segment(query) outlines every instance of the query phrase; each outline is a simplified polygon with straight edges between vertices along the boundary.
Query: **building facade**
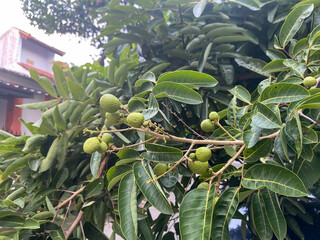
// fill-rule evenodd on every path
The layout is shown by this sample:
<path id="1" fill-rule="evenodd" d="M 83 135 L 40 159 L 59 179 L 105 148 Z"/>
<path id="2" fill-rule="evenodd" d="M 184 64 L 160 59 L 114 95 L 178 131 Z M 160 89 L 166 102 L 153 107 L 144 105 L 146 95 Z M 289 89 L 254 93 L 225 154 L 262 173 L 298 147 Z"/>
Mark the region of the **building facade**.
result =
<path id="1" fill-rule="evenodd" d="M 41 117 L 41 110 L 32 110 L 16 107 L 17 105 L 42 101 L 49 100 L 49 96 L 42 88 L 39 84 L 30 77 L 29 70 L 34 68 L 41 75 L 48 78 L 53 82 L 52 66 L 55 54 L 63 56 L 65 53 L 38 40 L 29 34 L 17 28 L 12 28 L 0 37 L 0 123 L 0 128 L 15 135 L 27 135 L 31 133 L 28 130 L 19 120 L 20 117 L 26 122 L 37 122 Z"/>

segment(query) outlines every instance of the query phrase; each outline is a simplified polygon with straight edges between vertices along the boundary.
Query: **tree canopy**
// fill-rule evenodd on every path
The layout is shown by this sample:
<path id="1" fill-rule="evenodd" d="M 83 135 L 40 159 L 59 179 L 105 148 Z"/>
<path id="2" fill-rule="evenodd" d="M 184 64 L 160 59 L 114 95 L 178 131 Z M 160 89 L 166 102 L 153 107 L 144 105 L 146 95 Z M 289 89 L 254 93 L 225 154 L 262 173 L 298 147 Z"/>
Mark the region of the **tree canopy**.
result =
<path id="1" fill-rule="evenodd" d="M 7 228 L 0 235 L 2 239 L 109 239 L 104 233 L 105 222 L 112 222 L 111 240 L 118 236 L 129 239 L 230 239 L 229 226 L 231 219 L 240 219 L 243 239 L 247 234 L 253 239 L 304 239 L 317 229 L 319 205 L 320 150 L 319 137 L 320 96 L 319 89 L 319 49 L 320 43 L 319 10 L 318 1 L 282 1 L 234 0 L 226 2 L 156 1 L 143 0 L 139 1 L 108 1 L 100 7 L 90 9 L 102 25 L 96 39 L 109 38 L 104 45 L 104 53 L 111 60 L 106 68 L 96 63 L 65 69 L 53 65 L 54 84 L 31 69 L 31 76 L 53 97 L 50 101 L 20 105 L 24 108 L 43 110 L 42 119 L 35 123 L 24 123 L 34 135 L 16 137 L 0 130 L 1 175 L 0 226 Z M 79 0 L 65 3 L 78 4 Z"/>

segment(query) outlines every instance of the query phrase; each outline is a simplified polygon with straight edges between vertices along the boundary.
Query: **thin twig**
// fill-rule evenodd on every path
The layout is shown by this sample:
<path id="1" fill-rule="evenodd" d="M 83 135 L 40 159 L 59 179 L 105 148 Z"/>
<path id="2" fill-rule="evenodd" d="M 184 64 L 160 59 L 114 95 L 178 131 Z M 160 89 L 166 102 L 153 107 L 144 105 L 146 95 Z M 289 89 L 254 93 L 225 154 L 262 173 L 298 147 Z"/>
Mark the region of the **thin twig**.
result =
<path id="1" fill-rule="evenodd" d="M 80 227 L 82 232 L 83 238 L 85 240 L 86 239 L 83 226 L 82 221 L 80 221 Z"/>
<path id="2" fill-rule="evenodd" d="M 218 180 L 216 184 L 216 193 L 219 194 L 220 192 L 220 186 L 222 174 L 221 172 L 218 177 Z"/>
<path id="3" fill-rule="evenodd" d="M 55 207 L 55 210 L 58 210 L 63 206 L 68 203 L 80 193 L 84 190 L 85 186 L 84 186 L 75 192 L 68 198 L 62 202 L 62 203 Z"/>
<path id="4" fill-rule="evenodd" d="M 200 138 L 205 139 L 205 137 L 201 135 L 194 130 L 189 126 L 174 112 L 164 103 L 162 101 L 162 105 L 172 114 L 177 118 L 179 122 L 180 122 L 193 133 Z"/>
<path id="5" fill-rule="evenodd" d="M 221 124 L 217 121 L 214 123 L 219 127 L 231 138 L 235 141 L 236 141 L 238 140 L 234 138 Z"/>
<path id="6" fill-rule="evenodd" d="M 218 175 L 224 172 L 224 170 L 232 164 L 240 155 L 245 148 L 247 146 L 243 145 L 233 157 L 218 171 L 214 173 L 212 173 L 212 177 L 210 177 L 210 180 L 212 180 Z"/>
<path id="7" fill-rule="evenodd" d="M 70 227 L 65 234 L 66 239 L 68 239 L 72 233 L 73 231 L 80 221 L 84 213 L 81 209 L 77 217 Z M 89 201 L 87 201 L 83 204 L 82 208 L 86 205 Z"/>
<path id="8" fill-rule="evenodd" d="M 116 147 L 111 150 L 117 151 L 127 148 L 129 148 L 141 145 L 151 141 L 153 141 L 157 138 L 154 137 L 152 138 L 151 138 L 147 140 L 134 144 L 125 146 L 118 148 L 116 148 Z"/>

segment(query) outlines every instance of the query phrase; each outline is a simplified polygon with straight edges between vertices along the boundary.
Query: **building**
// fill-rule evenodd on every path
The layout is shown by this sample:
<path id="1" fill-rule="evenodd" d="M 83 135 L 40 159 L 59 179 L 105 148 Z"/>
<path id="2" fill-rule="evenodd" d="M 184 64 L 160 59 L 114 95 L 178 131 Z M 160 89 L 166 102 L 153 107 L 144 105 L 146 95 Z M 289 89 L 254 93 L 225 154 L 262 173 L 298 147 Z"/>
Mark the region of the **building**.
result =
<path id="1" fill-rule="evenodd" d="M 40 75 L 47 77 L 53 81 L 52 64 L 56 53 L 62 57 L 65 53 L 38 40 L 29 34 L 17 28 L 11 28 L 0 37 L 0 123 L 0 128 L 15 135 L 22 135 L 29 134 L 28 129 L 18 120 L 21 118 L 27 122 L 35 122 L 41 118 L 41 110 L 36 110 L 22 109 L 14 105 L 43 101 L 50 99 L 49 95 L 45 92 L 39 84 L 30 77 L 29 70 L 33 69 L 37 70 Z"/>

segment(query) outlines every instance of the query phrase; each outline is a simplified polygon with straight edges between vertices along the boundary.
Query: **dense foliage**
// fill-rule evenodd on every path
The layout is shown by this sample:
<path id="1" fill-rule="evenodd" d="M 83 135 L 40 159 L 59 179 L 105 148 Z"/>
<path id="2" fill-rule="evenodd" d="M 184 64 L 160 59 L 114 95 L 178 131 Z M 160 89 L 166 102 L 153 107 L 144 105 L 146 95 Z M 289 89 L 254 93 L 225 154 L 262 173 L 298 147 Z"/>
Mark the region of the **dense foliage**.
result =
<path id="1" fill-rule="evenodd" d="M 38 75 L 36 71 L 31 71 L 31 76 L 53 97 L 50 101 L 21 105 L 26 108 L 43 110 L 42 119 L 35 123 L 24 123 L 34 135 L 16 137 L 1 131 L 0 158 L 1 179 L 0 224 L 6 230 L 0 233 L 1 239 L 68 239 L 108 239 L 103 233 L 105 222 L 112 222 L 112 240 L 118 235 L 126 239 L 174 239 L 178 236 L 182 239 L 230 239 L 228 224 L 233 219 L 240 219 L 243 238 L 264 239 L 305 238 L 316 226 L 315 214 L 319 209 L 319 173 L 320 169 L 319 118 L 320 114 L 319 71 L 320 32 L 317 1 L 304 1 L 299 3 L 284 1 L 235 0 L 224 3 L 201 1 L 196 4 L 189 1 L 142 1 L 109 1 L 95 12 L 104 25 L 98 37 L 110 39 L 103 47 L 110 60 L 108 68 L 93 64 L 64 70 L 54 65 L 55 86 L 46 78 Z"/>

